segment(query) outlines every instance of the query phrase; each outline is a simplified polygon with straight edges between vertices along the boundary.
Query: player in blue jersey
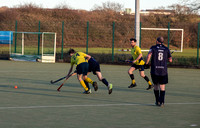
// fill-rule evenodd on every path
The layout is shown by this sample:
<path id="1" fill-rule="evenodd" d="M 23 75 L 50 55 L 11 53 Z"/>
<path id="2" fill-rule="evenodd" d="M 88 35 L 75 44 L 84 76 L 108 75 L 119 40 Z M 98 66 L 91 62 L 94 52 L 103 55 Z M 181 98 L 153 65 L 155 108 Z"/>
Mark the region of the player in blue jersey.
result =
<path id="1" fill-rule="evenodd" d="M 92 91 L 85 85 L 84 81 L 85 81 L 92 84 L 94 88 L 95 92 L 96 91 L 98 90 L 98 86 L 96 82 L 94 82 L 88 77 L 87 76 L 89 65 L 86 58 L 91 58 L 91 56 L 86 54 L 82 52 L 77 52 L 73 49 L 70 49 L 69 52 L 68 52 L 71 57 L 71 67 L 68 72 L 68 77 L 69 75 L 72 71 L 73 69 L 73 65 L 76 65 L 77 75 L 78 80 L 79 80 L 81 85 L 82 85 L 85 90 L 86 91 L 83 93 L 88 94 Z"/>
<path id="2" fill-rule="evenodd" d="M 88 76 L 90 72 L 93 72 L 94 75 L 98 75 L 97 76 L 100 82 L 101 80 L 102 82 L 102 83 L 106 85 L 108 89 L 108 94 L 111 94 L 112 92 L 113 85 L 111 83 L 107 83 L 109 82 L 104 78 L 102 77 L 102 73 L 101 72 L 99 63 L 92 57 L 90 58 L 88 58 L 88 62 L 89 66 L 88 74 L 87 74 Z M 87 82 L 85 81 L 87 87 L 89 88 L 89 86 Z"/>
<path id="3" fill-rule="evenodd" d="M 99 81 L 103 81 L 101 82 L 106 85 L 108 89 L 108 94 L 111 94 L 112 92 L 113 85 L 106 80 L 106 78 L 103 78 L 102 75 L 100 68 L 100 66 L 98 62 L 92 57 L 88 58 L 87 57 L 88 61 L 89 67 L 87 75 L 89 75 L 90 71 L 91 73 L 92 71 L 95 76 L 96 74 L 99 80 Z M 85 83 L 88 89 L 90 90 L 90 87 L 87 81 L 84 80 Z M 77 72 L 76 70 L 75 72 Z M 91 91 L 90 92 L 91 94 Z"/>
<path id="4" fill-rule="evenodd" d="M 131 38 L 130 40 L 131 48 L 132 46 L 131 51 L 132 59 L 134 60 L 129 61 L 131 60 L 125 60 L 128 61 L 130 63 L 132 63 L 132 66 L 129 68 L 128 73 L 132 81 L 131 80 L 131 85 L 127 87 L 130 88 L 136 87 L 136 83 L 134 77 L 133 71 L 137 70 L 138 68 L 139 70 L 140 76 L 145 79 L 145 80 L 148 84 L 148 86 L 147 90 L 151 89 L 153 86 L 149 79 L 144 73 L 144 65 L 145 63 L 143 59 L 142 54 L 140 47 L 136 45 L 136 40 L 135 38 Z"/>
<path id="5" fill-rule="evenodd" d="M 170 51 L 167 47 L 163 45 L 164 39 L 163 37 L 158 37 L 156 41 L 156 45 L 155 45 L 151 47 L 147 56 L 146 64 L 148 65 L 151 58 L 151 74 L 152 80 L 154 84 L 154 93 L 156 101 L 155 104 L 158 106 L 164 106 L 165 96 L 165 86 L 168 82 L 168 75 L 167 66 L 167 62 L 172 62 L 172 59 Z"/>

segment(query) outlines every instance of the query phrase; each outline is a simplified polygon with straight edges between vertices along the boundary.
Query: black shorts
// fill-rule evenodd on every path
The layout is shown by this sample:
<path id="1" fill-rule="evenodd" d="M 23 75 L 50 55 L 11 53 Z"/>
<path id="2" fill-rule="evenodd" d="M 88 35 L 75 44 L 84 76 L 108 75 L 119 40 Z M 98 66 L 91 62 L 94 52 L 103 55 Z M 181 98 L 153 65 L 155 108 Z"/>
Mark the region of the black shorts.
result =
<path id="1" fill-rule="evenodd" d="M 130 67 L 134 67 L 136 70 L 139 69 L 139 71 L 144 71 L 144 65 L 138 65 L 134 64 Z"/>
<path id="2" fill-rule="evenodd" d="M 93 73 L 95 76 L 97 71 L 100 72 L 101 72 L 99 63 L 94 63 L 90 64 L 89 62 L 89 68 L 88 72 L 93 72 Z"/>
<path id="3" fill-rule="evenodd" d="M 157 75 L 151 74 L 151 77 L 154 84 L 167 84 L 168 82 L 168 75 L 163 76 L 159 76 Z"/>
<path id="4" fill-rule="evenodd" d="M 78 65 L 77 64 L 76 71 L 77 69 L 77 74 L 78 74 L 81 75 L 79 74 L 87 75 L 88 70 L 89 66 L 90 65 L 86 62 L 85 62 L 83 63 L 82 63 Z"/>

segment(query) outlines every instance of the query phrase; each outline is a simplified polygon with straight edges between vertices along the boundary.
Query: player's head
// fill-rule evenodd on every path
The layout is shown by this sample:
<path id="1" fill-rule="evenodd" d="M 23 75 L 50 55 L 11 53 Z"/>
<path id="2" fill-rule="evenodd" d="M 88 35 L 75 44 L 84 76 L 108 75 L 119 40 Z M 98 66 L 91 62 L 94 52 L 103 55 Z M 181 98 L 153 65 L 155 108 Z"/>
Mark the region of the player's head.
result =
<path id="1" fill-rule="evenodd" d="M 130 38 L 131 47 L 132 45 L 134 47 L 136 44 L 137 40 L 134 38 Z"/>
<path id="2" fill-rule="evenodd" d="M 137 41 L 135 38 L 130 38 L 130 41 L 138 42 Z"/>
<path id="3" fill-rule="evenodd" d="M 73 49 L 70 49 L 68 52 L 68 53 L 70 56 L 74 54 L 75 53 L 77 52 Z"/>
<path id="4" fill-rule="evenodd" d="M 164 38 L 162 37 L 158 37 L 157 40 L 156 40 L 158 44 L 160 44 L 164 43 Z"/>

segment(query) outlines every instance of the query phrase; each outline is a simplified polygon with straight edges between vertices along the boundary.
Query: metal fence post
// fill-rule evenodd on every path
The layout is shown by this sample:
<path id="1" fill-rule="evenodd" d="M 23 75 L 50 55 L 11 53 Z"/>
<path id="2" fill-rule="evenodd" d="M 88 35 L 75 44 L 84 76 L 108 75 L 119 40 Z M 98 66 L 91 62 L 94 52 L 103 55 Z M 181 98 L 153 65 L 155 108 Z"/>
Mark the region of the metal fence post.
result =
<path id="1" fill-rule="evenodd" d="M 141 47 L 141 32 L 142 22 L 140 22 L 140 33 L 139 44 L 140 49 Z"/>
<path id="2" fill-rule="evenodd" d="M 199 38 L 200 30 L 200 23 L 198 23 L 198 29 L 197 42 L 197 65 L 199 65 L 199 40 L 200 36 Z"/>
<path id="3" fill-rule="evenodd" d="M 86 47 L 86 54 L 88 54 L 88 40 L 89 28 L 89 21 L 87 21 L 87 34 Z"/>
<path id="4" fill-rule="evenodd" d="M 64 40 L 63 41 L 64 37 L 64 21 L 62 21 L 62 41 L 61 54 L 61 59 L 63 59 L 63 52 Z"/>
<path id="5" fill-rule="evenodd" d="M 38 34 L 38 56 L 40 53 L 40 34 Z M 40 22 L 39 20 L 38 28 L 38 32 L 40 32 Z"/>
<path id="6" fill-rule="evenodd" d="M 115 26 L 115 22 L 113 22 L 113 32 L 112 36 L 113 34 L 112 39 L 112 63 L 114 60 L 114 36 Z"/>
<path id="7" fill-rule="evenodd" d="M 14 53 L 16 53 L 17 41 L 17 21 L 16 19 L 15 26 L 15 46 Z"/>
<path id="8" fill-rule="evenodd" d="M 170 37 L 170 22 L 168 22 L 168 47 L 169 49 Z"/>

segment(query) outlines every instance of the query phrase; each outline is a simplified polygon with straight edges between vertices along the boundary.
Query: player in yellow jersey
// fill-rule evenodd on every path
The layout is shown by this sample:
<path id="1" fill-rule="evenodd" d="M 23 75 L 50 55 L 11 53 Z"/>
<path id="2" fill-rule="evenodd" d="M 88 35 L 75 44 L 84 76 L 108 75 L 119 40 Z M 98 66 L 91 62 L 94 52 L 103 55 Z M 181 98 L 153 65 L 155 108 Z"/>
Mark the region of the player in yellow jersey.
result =
<path id="1" fill-rule="evenodd" d="M 136 39 L 132 38 L 130 40 L 131 48 L 132 46 L 131 51 L 132 59 L 134 60 L 129 61 L 131 60 L 126 60 L 131 63 L 132 63 L 132 65 L 128 71 L 128 73 L 132 81 L 130 86 L 128 86 L 128 88 L 132 88 L 136 86 L 137 86 L 134 78 L 133 71 L 137 70 L 138 68 L 139 70 L 140 76 L 145 79 L 148 83 L 149 86 L 148 86 L 147 90 L 151 89 L 153 86 L 149 79 L 144 73 L 144 65 L 145 63 L 143 59 L 142 54 L 140 47 L 136 45 Z"/>
<path id="2" fill-rule="evenodd" d="M 72 72 L 74 64 L 75 66 L 76 64 L 77 76 L 78 80 L 79 80 L 81 85 L 82 85 L 85 90 L 84 93 L 87 94 L 91 93 L 91 89 L 90 91 L 86 85 L 85 86 L 84 79 L 87 82 L 92 84 L 94 88 L 95 92 L 96 91 L 98 90 L 98 86 L 96 82 L 94 82 L 88 77 L 87 76 L 89 66 L 88 62 L 86 58 L 91 58 L 91 56 L 86 54 L 82 52 L 77 52 L 73 49 L 70 49 L 69 52 L 68 52 L 71 57 L 71 68 L 69 70 L 68 75 Z"/>

